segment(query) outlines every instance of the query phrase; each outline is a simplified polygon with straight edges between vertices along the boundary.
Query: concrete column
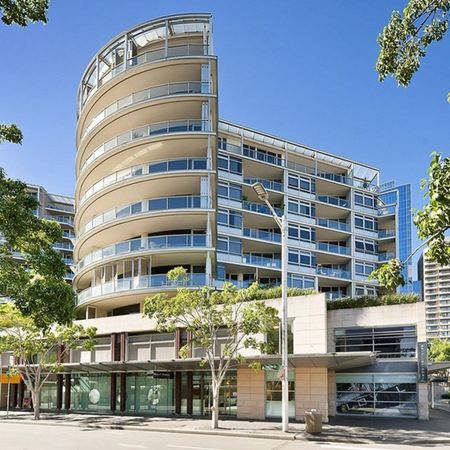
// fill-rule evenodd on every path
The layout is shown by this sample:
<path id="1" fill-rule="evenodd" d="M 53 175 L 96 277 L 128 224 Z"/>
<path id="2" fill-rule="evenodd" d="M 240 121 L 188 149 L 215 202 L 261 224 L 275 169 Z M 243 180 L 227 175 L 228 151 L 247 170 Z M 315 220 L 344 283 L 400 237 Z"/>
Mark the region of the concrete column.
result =
<path id="1" fill-rule="evenodd" d="M 417 396 L 418 418 L 421 420 L 429 420 L 429 413 L 428 390 L 428 383 L 417 383 Z"/>
<path id="2" fill-rule="evenodd" d="M 248 419 L 265 420 L 265 374 L 263 370 L 258 371 L 248 368 L 239 368 L 237 371 L 237 419 Z"/>
<path id="3" fill-rule="evenodd" d="M 295 408 L 296 420 L 305 421 L 305 411 L 312 409 L 318 410 L 322 415 L 323 422 L 328 422 L 328 376 L 326 368 L 296 368 L 295 387 Z"/>
<path id="4" fill-rule="evenodd" d="M 335 371 L 329 370 L 328 373 L 328 413 L 329 417 L 334 417 L 336 414 L 336 375 Z"/>

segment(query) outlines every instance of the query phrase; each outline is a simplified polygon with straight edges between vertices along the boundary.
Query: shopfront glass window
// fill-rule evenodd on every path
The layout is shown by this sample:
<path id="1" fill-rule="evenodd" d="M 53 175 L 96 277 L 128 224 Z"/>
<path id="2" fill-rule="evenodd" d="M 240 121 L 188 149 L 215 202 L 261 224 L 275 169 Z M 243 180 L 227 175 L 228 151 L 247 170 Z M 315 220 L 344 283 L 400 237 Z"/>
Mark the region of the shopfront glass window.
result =
<path id="1" fill-rule="evenodd" d="M 111 384 L 111 378 L 110 374 L 104 374 L 93 373 L 89 374 L 72 374 L 71 385 L 71 410 L 92 411 L 110 410 Z"/>
<path id="2" fill-rule="evenodd" d="M 282 382 L 278 379 L 278 370 L 268 370 L 265 372 L 266 378 L 266 405 L 265 407 L 266 417 L 281 417 L 282 413 Z M 289 369 L 288 375 L 289 403 L 288 407 L 289 409 L 289 416 L 295 419 L 295 370 Z"/>

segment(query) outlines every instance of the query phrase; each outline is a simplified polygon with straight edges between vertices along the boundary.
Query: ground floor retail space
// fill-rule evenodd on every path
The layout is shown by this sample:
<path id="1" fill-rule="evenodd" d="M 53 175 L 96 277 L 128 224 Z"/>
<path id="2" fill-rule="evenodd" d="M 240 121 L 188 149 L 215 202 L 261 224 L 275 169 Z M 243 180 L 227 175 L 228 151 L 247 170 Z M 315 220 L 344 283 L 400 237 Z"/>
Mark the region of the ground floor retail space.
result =
<path id="1" fill-rule="evenodd" d="M 41 408 L 45 410 L 75 412 L 130 414 L 156 416 L 185 416 L 204 417 L 209 415 L 212 403 L 211 388 L 211 377 L 208 371 L 162 371 L 153 370 L 131 372 L 75 372 L 52 375 L 45 384 L 41 396 Z M 291 419 L 303 420 L 305 412 L 310 409 L 320 410 L 326 422 L 329 416 L 339 415 L 426 418 L 428 413 L 427 384 L 417 382 L 416 373 L 336 373 L 325 368 L 292 368 L 289 372 L 289 411 Z M 221 386 L 219 404 L 220 416 L 262 420 L 281 417 L 281 383 L 276 369 L 258 370 L 239 368 L 228 373 Z M 9 385 L 3 384 L 0 396 L 2 409 L 6 408 L 8 397 L 11 410 L 32 408 L 31 396 L 22 382 Z"/>

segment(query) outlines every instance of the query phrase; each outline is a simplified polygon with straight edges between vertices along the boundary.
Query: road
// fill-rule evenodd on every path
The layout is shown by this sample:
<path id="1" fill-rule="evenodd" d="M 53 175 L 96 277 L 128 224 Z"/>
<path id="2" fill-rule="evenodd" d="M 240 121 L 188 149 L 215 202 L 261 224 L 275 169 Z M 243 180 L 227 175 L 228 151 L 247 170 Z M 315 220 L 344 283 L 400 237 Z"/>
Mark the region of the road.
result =
<path id="1" fill-rule="evenodd" d="M 116 430 L 74 427 L 60 425 L 28 424 L 16 424 L 0 422 L 0 450 L 133 450 L 275 450 L 407 450 L 418 449 L 419 447 L 376 444 L 362 444 L 356 445 L 341 443 L 337 444 L 303 441 L 305 440 L 290 441 L 219 436 L 212 436 L 126 430 Z M 450 449 L 450 446 L 446 447 L 440 446 L 439 449 Z M 427 445 L 428 450 L 433 447 Z"/>

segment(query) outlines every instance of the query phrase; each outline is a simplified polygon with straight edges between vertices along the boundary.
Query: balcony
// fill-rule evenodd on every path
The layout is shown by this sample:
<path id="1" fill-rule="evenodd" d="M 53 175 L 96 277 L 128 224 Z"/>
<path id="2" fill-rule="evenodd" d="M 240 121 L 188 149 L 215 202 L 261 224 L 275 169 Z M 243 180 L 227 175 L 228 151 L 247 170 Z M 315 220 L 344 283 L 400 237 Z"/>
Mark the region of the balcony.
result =
<path id="1" fill-rule="evenodd" d="M 381 216 L 394 215 L 396 211 L 396 206 L 394 205 L 389 205 L 391 206 L 379 207 L 377 210 L 378 216 Z"/>
<path id="2" fill-rule="evenodd" d="M 242 204 L 243 209 L 253 212 L 259 213 L 261 214 L 272 215 L 272 214 L 269 208 L 264 204 L 248 202 L 249 201 L 243 201 Z M 274 207 L 274 209 L 277 215 L 281 217 L 284 213 L 281 209 L 282 208 Z"/>
<path id="3" fill-rule="evenodd" d="M 145 164 L 136 166 L 116 172 L 102 179 L 88 189 L 80 199 L 80 206 L 89 198 L 107 187 L 115 184 L 127 179 L 146 176 L 158 173 L 178 171 L 206 170 L 208 166 L 208 158 L 182 158 L 180 159 L 176 159 L 160 161 L 149 164 Z"/>
<path id="4" fill-rule="evenodd" d="M 73 226 L 74 224 L 74 220 L 72 217 L 62 216 L 60 216 L 46 215 L 42 217 L 48 220 L 52 220 L 57 222 L 61 224 L 67 224 Z"/>
<path id="5" fill-rule="evenodd" d="M 378 233 L 378 238 L 381 239 L 390 238 L 395 237 L 395 230 L 379 230 Z"/>
<path id="6" fill-rule="evenodd" d="M 58 211 L 63 211 L 71 213 L 73 213 L 75 212 L 75 208 L 73 206 L 59 205 L 52 204 L 48 204 L 44 206 L 46 209 Z"/>
<path id="7" fill-rule="evenodd" d="M 316 269 L 318 275 L 323 275 L 329 277 L 333 277 L 347 279 L 351 279 L 351 276 L 349 271 L 344 270 L 321 267 L 318 266 Z"/>
<path id="8" fill-rule="evenodd" d="M 192 119 L 187 120 L 182 120 L 168 121 L 150 124 L 124 133 L 115 137 L 101 145 L 89 156 L 81 167 L 80 172 L 83 172 L 87 167 L 104 154 L 120 146 L 124 145 L 133 141 L 137 141 L 156 136 L 177 133 L 187 133 L 191 132 L 195 133 L 200 132 L 209 132 L 211 129 L 209 120 Z"/>
<path id="9" fill-rule="evenodd" d="M 270 189 L 276 191 L 283 192 L 283 184 L 279 182 L 260 178 L 254 177 L 247 177 L 242 181 L 247 184 L 253 185 L 255 183 L 261 183 L 265 188 Z"/>
<path id="10" fill-rule="evenodd" d="M 188 274 L 189 280 L 181 282 L 173 282 L 167 278 L 167 275 L 148 275 L 117 279 L 88 288 L 82 291 L 78 294 L 77 307 L 90 299 L 102 296 L 114 294 L 120 292 L 130 291 L 147 290 L 152 288 L 157 289 L 175 289 L 181 287 L 200 287 L 206 285 L 206 274 L 195 273 L 197 274 Z"/>
<path id="11" fill-rule="evenodd" d="M 270 242 L 281 243 L 281 234 L 279 233 L 268 232 L 263 230 L 248 228 L 244 228 L 243 231 L 243 236 L 248 237 L 259 240 L 267 241 Z"/>
<path id="12" fill-rule="evenodd" d="M 394 252 L 380 252 L 378 255 L 378 260 L 381 262 L 386 262 L 396 257 Z"/>
<path id="13" fill-rule="evenodd" d="M 258 266 L 270 268 L 275 268 L 280 269 L 281 267 L 281 259 L 277 258 L 271 258 L 254 255 L 253 255 L 246 254 L 242 255 L 242 262 L 245 264 L 255 265 Z"/>
<path id="14" fill-rule="evenodd" d="M 346 223 L 331 219 L 319 218 L 316 219 L 316 224 L 323 227 L 329 228 L 340 231 L 344 231 L 349 232 L 350 230 L 350 225 Z"/>
<path id="15" fill-rule="evenodd" d="M 270 155 L 265 153 L 261 151 L 245 148 L 242 146 L 238 146 L 233 144 L 221 142 L 219 145 L 219 150 L 224 150 L 235 154 L 244 156 L 263 162 L 279 166 L 284 166 L 284 161 L 281 156 Z"/>
<path id="16" fill-rule="evenodd" d="M 81 231 L 81 235 L 96 227 L 108 222 L 128 217 L 130 216 L 152 212 L 176 209 L 205 209 L 210 208 L 210 200 L 208 196 L 189 195 L 187 196 L 176 196 L 156 198 L 143 201 L 113 209 L 97 216 L 93 219 L 85 224 Z"/>
<path id="17" fill-rule="evenodd" d="M 88 265 L 101 260 L 115 256 L 119 256 L 123 254 L 138 253 L 145 252 L 151 250 L 171 249 L 194 248 L 198 247 L 202 248 L 206 247 L 206 234 L 181 234 L 179 235 L 167 235 L 138 238 L 125 241 L 94 251 L 81 260 L 78 264 L 77 270 L 81 270 Z"/>
<path id="18" fill-rule="evenodd" d="M 316 242 L 316 248 L 317 250 L 329 252 L 344 255 L 350 255 L 352 250 L 348 247 L 331 244 L 322 242 L 318 242 L 317 244 Z"/>
<path id="19" fill-rule="evenodd" d="M 59 250 L 66 250 L 70 251 L 73 250 L 74 247 L 72 243 L 64 242 L 58 242 L 53 244 L 53 248 Z"/>
<path id="20" fill-rule="evenodd" d="M 171 96 L 179 95 L 200 94 L 210 94 L 210 87 L 208 83 L 197 81 L 188 81 L 186 82 L 168 83 L 153 87 L 133 93 L 116 101 L 103 110 L 93 118 L 83 133 L 83 137 L 97 125 L 106 118 L 119 111 L 150 100 Z"/>
<path id="21" fill-rule="evenodd" d="M 316 198 L 318 201 L 333 205 L 348 208 L 350 208 L 350 203 L 348 200 L 339 198 L 340 197 L 336 197 L 325 195 L 316 195 Z"/>

